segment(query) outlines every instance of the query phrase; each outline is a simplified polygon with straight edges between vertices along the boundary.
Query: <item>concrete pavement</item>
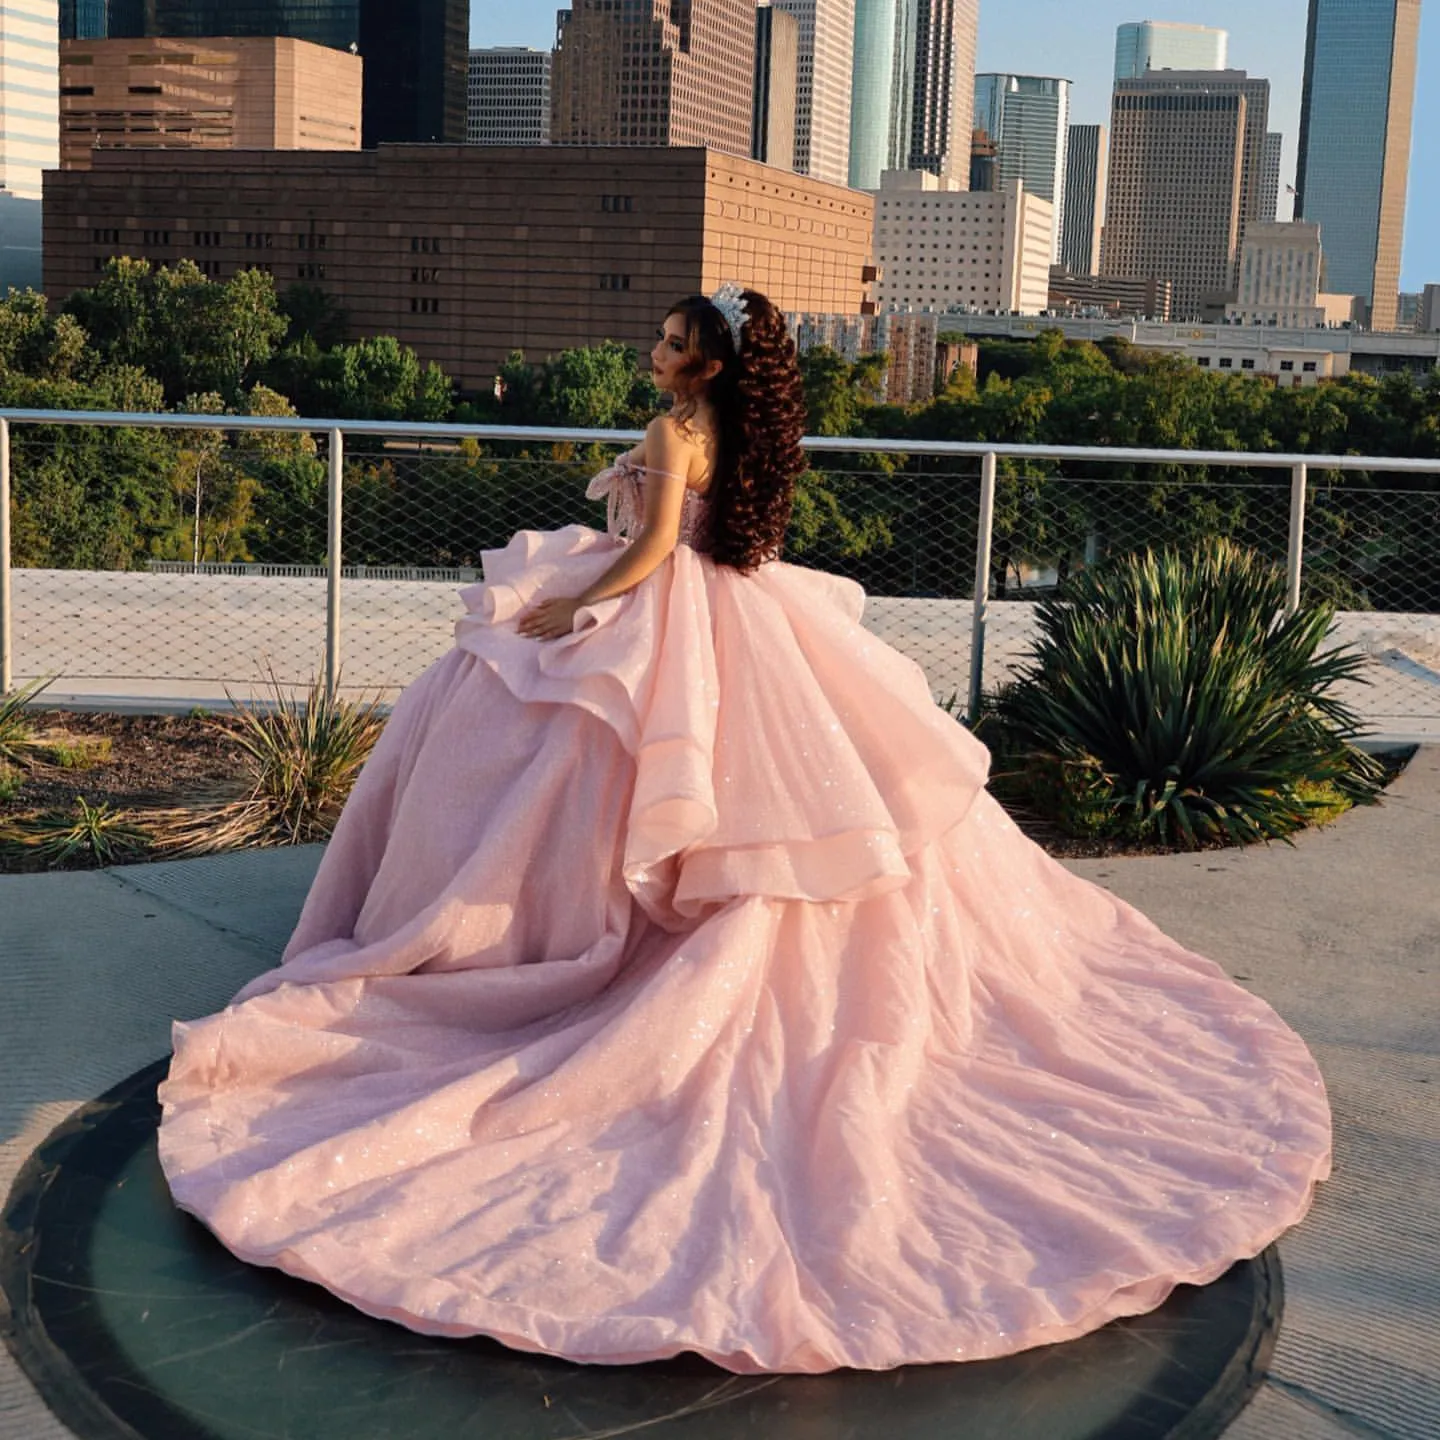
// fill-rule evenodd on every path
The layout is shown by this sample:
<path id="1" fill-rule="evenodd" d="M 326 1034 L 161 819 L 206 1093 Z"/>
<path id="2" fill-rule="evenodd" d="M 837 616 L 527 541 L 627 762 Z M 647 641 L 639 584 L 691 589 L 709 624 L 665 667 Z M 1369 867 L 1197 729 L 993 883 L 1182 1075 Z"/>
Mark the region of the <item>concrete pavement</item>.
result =
<path id="1" fill-rule="evenodd" d="M 1440 1433 L 1440 1069 L 1440 749 L 1426 749 L 1392 788 L 1383 806 L 1354 813 L 1294 845 L 1190 856 L 1075 862 L 1071 867 L 1138 904 L 1178 939 L 1211 956 L 1272 1003 L 1310 1043 L 1327 1078 L 1337 1122 L 1337 1168 L 1306 1223 L 1282 1241 L 1287 1312 L 1269 1377 L 1227 1440 L 1431 1440 Z M 27 1155 L 68 1112 L 166 1052 L 169 1020 L 209 1013 L 279 956 L 319 857 L 314 848 L 49 876 L 0 877 L 0 1053 L 5 1059 L 5 1087 L 0 1099 L 0 1186 L 7 1188 Z M 0 1354 L 0 1440 L 67 1440 L 70 1435 L 51 1415 L 6 1354 Z"/>

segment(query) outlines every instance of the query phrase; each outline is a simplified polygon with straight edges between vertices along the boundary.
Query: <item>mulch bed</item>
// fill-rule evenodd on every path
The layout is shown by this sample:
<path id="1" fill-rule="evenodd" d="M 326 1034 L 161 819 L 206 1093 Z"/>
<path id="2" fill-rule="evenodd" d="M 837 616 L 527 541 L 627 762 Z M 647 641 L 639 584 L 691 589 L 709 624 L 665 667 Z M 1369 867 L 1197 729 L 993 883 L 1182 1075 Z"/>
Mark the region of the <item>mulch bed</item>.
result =
<path id="1" fill-rule="evenodd" d="M 23 782 L 16 796 L 0 800 L 0 833 L 9 820 L 39 811 L 71 811 L 80 796 L 92 806 L 105 803 L 118 810 L 170 808 L 243 791 L 247 774 L 244 754 L 231 736 L 231 723 L 224 715 L 140 716 L 59 711 L 31 711 L 36 738 L 80 749 L 109 741 L 109 754 L 81 768 L 62 768 L 42 752 L 22 770 Z M 1065 859 L 1167 853 L 1163 848 L 1070 838 L 1037 816 L 1007 804 L 1019 826 L 1051 854 Z M 0 874 L 32 868 L 6 855 L 0 846 Z M 94 859 L 79 854 L 55 869 L 93 869 Z M 1394 777 L 1409 759 L 1408 752 L 1387 765 Z"/>

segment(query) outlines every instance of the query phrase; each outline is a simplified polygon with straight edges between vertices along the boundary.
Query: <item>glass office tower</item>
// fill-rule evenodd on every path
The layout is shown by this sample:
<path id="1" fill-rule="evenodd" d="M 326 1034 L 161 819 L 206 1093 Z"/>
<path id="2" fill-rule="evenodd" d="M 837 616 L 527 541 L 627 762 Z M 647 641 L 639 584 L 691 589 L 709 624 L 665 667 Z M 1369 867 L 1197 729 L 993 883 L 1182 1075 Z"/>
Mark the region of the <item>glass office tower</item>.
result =
<path id="1" fill-rule="evenodd" d="M 1198 25 L 1172 22 L 1145 21 L 1124 23 L 1116 28 L 1114 80 L 1140 79 L 1150 70 L 1222 70 L 1227 68 L 1228 31 Z"/>
<path id="2" fill-rule="evenodd" d="M 1364 296 L 1369 303 L 1372 329 L 1395 329 L 1421 0 L 1310 0 L 1299 138 L 1295 217 L 1320 224 L 1328 292 Z"/>
<path id="3" fill-rule="evenodd" d="M 915 0 L 856 0 L 854 62 L 852 88 L 849 181 L 851 188 L 878 190 L 883 170 L 904 168 L 908 159 L 915 74 L 916 19 Z"/>
<path id="4" fill-rule="evenodd" d="M 149 37 L 286 37 L 359 53 L 364 61 L 363 144 L 432 142 L 463 143 L 465 138 L 469 0 L 60 0 L 61 39 Z"/>

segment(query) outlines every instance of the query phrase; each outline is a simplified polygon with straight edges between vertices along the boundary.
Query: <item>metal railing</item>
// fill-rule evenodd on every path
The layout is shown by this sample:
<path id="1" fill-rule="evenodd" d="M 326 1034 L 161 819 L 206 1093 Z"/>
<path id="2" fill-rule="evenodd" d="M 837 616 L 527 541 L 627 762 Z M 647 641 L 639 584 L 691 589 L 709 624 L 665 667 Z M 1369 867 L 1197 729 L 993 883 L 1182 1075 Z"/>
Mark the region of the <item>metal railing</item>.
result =
<path id="1" fill-rule="evenodd" d="M 932 673 L 933 688 L 961 690 L 972 714 L 980 703 L 987 679 L 987 640 L 997 633 L 997 608 L 1011 601 L 1010 591 L 996 595 L 997 493 L 1005 486 L 1014 504 L 1086 501 L 1094 534 L 1124 512 L 1120 531 L 1159 539 L 1169 534 L 1164 517 L 1147 519 L 1146 507 L 1158 514 L 1154 482 L 1133 479 L 1134 467 L 1166 467 L 1243 472 L 1240 481 L 1199 481 L 1175 491 L 1188 503 L 1230 501 L 1236 515 L 1264 492 L 1267 547 L 1286 565 L 1289 608 L 1299 606 L 1312 551 L 1307 550 L 1307 518 L 1320 502 L 1311 478 L 1379 473 L 1398 478 L 1440 475 L 1440 459 L 1158 450 L 814 436 L 803 442 L 823 480 L 836 463 L 840 480 L 868 483 L 883 473 L 892 495 L 907 496 L 925 515 L 911 521 L 912 582 L 896 579 L 901 568 L 893 553 L 879 566 L 846 559 L 839 566 L 868 581 L 883 613 L 886 605 L 901 618 L 875 622 L 883 635 L 886 624 L 924 628 L 928 641 L 916 644 L 919 660 L 947 651 L 943 677 Z M 72 427 L 316 437 L 323 445 L 326 485 L 323 530 L 314 516 L 316 553 L 311 563 L 255 565 L 222 559 L 201 563 L 199 499 L 197 495 L 195 564 L 159 561 L 153 584 L 176 583 L 187 573 L 194 584 L 243 585 L 261 569 L 273 575 L 316 573 L 324 578 L 323 674 L 331 691 L 340 686 L 345 647 L 345 586 L 429 571 L 446 575 L 472 569 L 475 558 L 460 532 L 500 504 L 486 488 L 499 474 L 575 463 L 574 450 L 629 446 L 640 438 L 640 431 L 455 425 L 260 417 L 0 409 L 0 694 L 12 690 L 17 672 L 46 673 L 33 661 L 16 656 L 17 601 L 11 565 L 16 497 L 12 474 L 13 448 L 40 426 L 48 436 Z M 464 491 L 467 510 L 438 519 L 425 555 L 387 553 L 384 516 L 404 514 L 406 486 L 397 477 L 417 480 L 426 468 L 459 463 L 460 448 L 469 442 L 471 465 L 478 454 L 491 468 Z M 1418 702 L 1423 720 L 1440 722 L 1440 618 L 1432 628 L 1430 608 L 1418 603 L 1390 619 L 1424 621 L 1411 628 L 1424 637 L 1415 655 L 1405 652 L 1406 676 L 1428 686 L 1432 665 L 1435 695 Z M 27 631 L 41 631 L 36 615 L 58 616 L 74 596 L 73 570 L 30 565 L 17 572 L 26 579 Z M 956 547 L 973 541 L 973 567 L 948 566 L 949 579 L 921 578 L 923 532 L 930 518 L 945 523 Z M 1347 505 L 1363 500 L 1378 514 L 1382 500 L 1408 525 L 1414 526 L 1415 500 L 1434 505 L 1440 523 L 1440 490 L 1380 490 L 1372 488 L 1345 494 Z M 407 649 L 422 622 L 410 616 L 389 640 L 394 658 L 373 671 L 378 685 L 396 688 L 412 677 L 402 672 L 415 656 Z M 1378 522 L 1369 521 L 1371 559 L 1397 543 Z M 1352 514 L 1323 511 L 1331 539 L 1353 523 Z M 349 534 L 349 548 L 360 553 L 347 558 L 347 505 L 361 499 L 367 507 Z M 137 569 L 89 572 L 92 577 L 130 582 Z M 519 504 L 520 529 L 532 513 L 523 509 L 524 487 L 511 487 L 509 503 Z M 363 612 L 367 635 L 379 635 L 388 621 Z M 593 512 L 581 512 L 577 484 L 569 518 L 596 520 Z M 1017 635 L 1027 622 L 1008 606 L 1006 623 Z M 524 446 L 558 447 L 539 459 L 527 452 L 507 453 Z M 280 614 L 255 601 L 259 624 Z M 1280 504 L 1288 487 L 1288 519 L 1281 537 Z M 935 603 L 948 606 L 940 622 L 928 617 Z M 124 678 L 118 659 L 102 678 Z M 148 684 L 164 684 L 175 676 L 143 675 Z M 1020 601 L 1033 600 L 1034 590 L 1018 583 Z M 267 578 L 267 584 L 297 586 L 302 580 Z M 957 666 L 954 659 L 968 644 L 968 664 Z M 1019 493 L 1028 485 L 1041 499 L 1028 501 Z M 396 579 L 394 584 L 422 590 L 421 582 Z M 1273 471 L 1287 476 L 1281 484 L 1262 478 Z M 1222 532 L 1231 533 L 1234 519 L 1215 522 Z M 1003 539 L 1013 524 L 1013 515 L 999 529 Z M 807 564 L 806 553 L 792 549 L 791 557 Z M 184 592 L 199 606 L 200 590 Z M 554 522 L 554 504 L 540 516 Z M 1056 541 L 1056 556 L 1070 542 Z M 406 599 L 407 615 L 419 605 Z M 239 675 L 208 678 L 242 681 Z"/>

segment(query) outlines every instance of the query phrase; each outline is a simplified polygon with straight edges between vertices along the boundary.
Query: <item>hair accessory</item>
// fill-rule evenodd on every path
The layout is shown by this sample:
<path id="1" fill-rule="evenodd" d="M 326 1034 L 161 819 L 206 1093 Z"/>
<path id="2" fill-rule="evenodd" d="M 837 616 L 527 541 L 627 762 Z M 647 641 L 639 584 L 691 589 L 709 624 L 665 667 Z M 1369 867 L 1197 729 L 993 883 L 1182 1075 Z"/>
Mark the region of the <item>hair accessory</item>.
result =
<path id="1" fill-rule="evenodd" d="M 710 298 L 710 302 L 721 314 L 729 326 L 735 351 L 738 357 L 741 346 L 743 329 L 749 318 L 741 286 L 734 282 L 725 282 Z"/>

